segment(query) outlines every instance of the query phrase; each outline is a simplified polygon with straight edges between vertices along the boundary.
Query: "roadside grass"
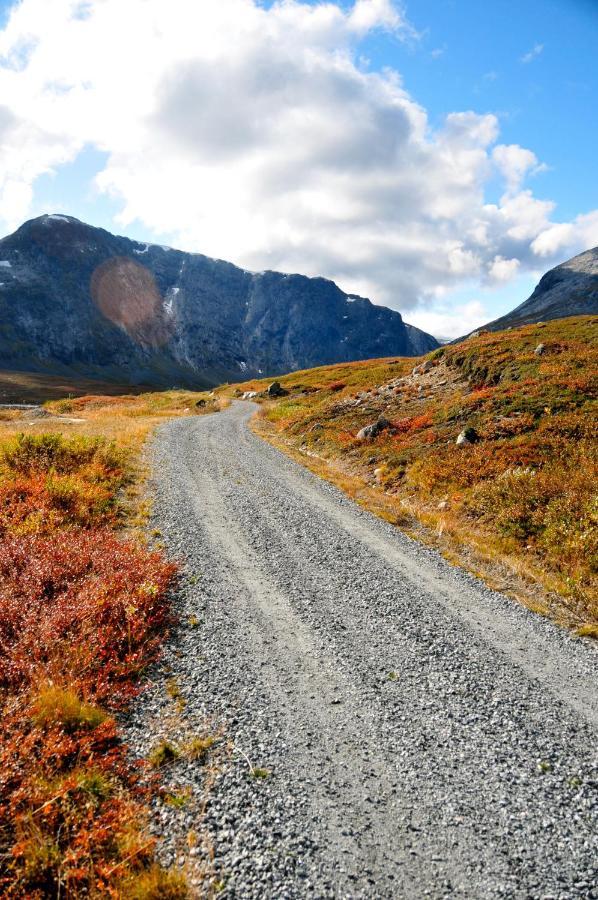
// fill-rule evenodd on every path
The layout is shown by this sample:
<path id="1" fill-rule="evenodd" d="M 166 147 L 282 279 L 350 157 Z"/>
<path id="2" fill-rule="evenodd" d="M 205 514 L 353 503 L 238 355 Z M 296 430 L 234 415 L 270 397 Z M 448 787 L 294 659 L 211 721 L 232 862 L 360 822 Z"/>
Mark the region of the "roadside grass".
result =
<path id="1" fill-rule="evenodd" d="M 47 416 L 30 419 L 28 411 L 0 419 L 0 702 L 3 732 L 0 756 L 0 894 L 6 898 L 78 897 L 184 898 L 189 892 L 182 872 L 162 870 L 154 860 L 154 842 L 147 830 L 150 800 L 157 787 L 147 762 L 132 763 L 120 736 L 118 719 L 139 691 L 141 675 L 158 656 L 172 620 L 167 597 L 177 568 L 130 529 L 142 507 L 140 483 L 144 472 L 139 460 L 144 440 L 157 423 L 173 416 L 200 414 L 219 407 L 208 394 L 175 391 L 134 396 L 95 396 L 54 400 L 46 404 Z"/>
<path id="2" fill-rule="evenodd" d="M 493 586 L 515 594 L 535 610 L 547 614 L 589 636 L 598 628 L 598 422 L 598 318 L 586 316 L 552 321 L 504 332 L 489 333 L 438 349 L 424 358 L 432 363 L 424 373 L 411 374 L 422 359 L 376 360 L 293 373 L 278 379 L 288 395 L 274 401 L 264 396 L 255 429 L 325 478 L 335 482 L 360 503 L 417 537 L 440 548 L 449 558 L 479 573 Z M 372 440 L 358 441 L 357 432 L 383 415 L 392 425 Z M 222 388 L 229 397 L 250 389 L 263 392 L 272 378 Z M 456 446 L 458 434 L 473 428 L 474 443 Z"/>

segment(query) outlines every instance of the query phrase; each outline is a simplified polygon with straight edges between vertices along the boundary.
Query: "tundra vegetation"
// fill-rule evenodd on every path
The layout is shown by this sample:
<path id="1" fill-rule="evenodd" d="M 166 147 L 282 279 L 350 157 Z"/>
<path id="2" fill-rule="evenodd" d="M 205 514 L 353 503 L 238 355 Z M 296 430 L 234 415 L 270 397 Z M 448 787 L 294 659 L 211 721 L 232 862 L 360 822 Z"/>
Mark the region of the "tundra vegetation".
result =
<path id="1" fill-rule="evenodd" d="M 284 394 L 273 400 L 265 393 L 268 381 L 253 381 L 224 389 L 230 396 L 258 390 L 263 405 L 256 429 L 321 475 L 340 485 L 361 503 L 416 536 L 437 546 L 450 558 L 481 574 L 491 585 L 515 594 L 530 606 L 587 635 L 598 636 L 598 553 L 597 440 L 598 318 L 580 316 L 494 333 L 484 332 L 459 343 L 440 348 L 422 359 L 381 359 L 296 372 L 279 379 Z"/>
<path id="2" fill-rule="evenodd" d="M 165 418 L 214 410 L 214 401 L 186 391 L 134 396 L 93 396 L 47 401 L 44 414 L 31 418 L 31 412 L 7 415 L 0 423 L 0 697 L 3 733 L 0 755 L 0 894 L 6 898 L 77 897 L 183 898 L 188 894 L 183 874 L 162 869 L 154 860 L 154 843 L 147 830 L 149 802 L 159 789 L 150 763 L 132 762 L 120 737 L 118 719 L 139 690 L 140 676 L 157 655 L 172 620 L 167 593 L 176 576 L 175 566 L 147 544 L 136 524 L 143 522 L 141 446 L 151 428 Z"/>

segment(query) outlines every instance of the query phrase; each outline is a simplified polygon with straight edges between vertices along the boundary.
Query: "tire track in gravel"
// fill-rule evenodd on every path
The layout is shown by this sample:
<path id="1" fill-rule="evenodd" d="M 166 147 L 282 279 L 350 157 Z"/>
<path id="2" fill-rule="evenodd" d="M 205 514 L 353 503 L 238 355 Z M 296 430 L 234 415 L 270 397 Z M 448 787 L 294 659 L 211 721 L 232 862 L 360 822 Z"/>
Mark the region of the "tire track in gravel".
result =
<path id="1" fill-rule="evenodd" d="M 171 664 L 190 685 L 188 705 L 218 713 L 236 744 L 274 774 L 260 785 L 242 775 L 244 760 L 236 754 L 216 789 L 208 821 L 218 866 L 226 880 L 226 897 L 592 897 L 595 883 L 596 748 L 596 654 L 593 647 L 571 638 L 380 521 L 248 431 L 249 407 L 236 404 L 218 416 L 179 420 L 162 428 L 155 439 L 156 519 L 173 551 L 184 556 L 190 572 L 200 567 L 208 574 L 200 586 L 187 585 L 178 600 L 183 611 L 201 606 L 205 630 L 182 632 Z"/>

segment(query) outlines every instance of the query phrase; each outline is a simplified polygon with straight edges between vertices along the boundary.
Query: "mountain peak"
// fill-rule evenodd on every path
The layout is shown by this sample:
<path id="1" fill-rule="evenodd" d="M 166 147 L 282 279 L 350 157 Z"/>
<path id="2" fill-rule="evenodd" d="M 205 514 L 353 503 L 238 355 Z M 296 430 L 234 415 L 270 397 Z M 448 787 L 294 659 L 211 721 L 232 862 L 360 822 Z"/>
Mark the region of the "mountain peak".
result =
<path id="1" fill-rule="evenodd" d="M 487 330 L 495 331 L 541 321 L 580 315 L 589 315 L 598 313 L 598 247 L 593 247 L 561 263 L 550 270 L 542 277 L 531 296 L 512 311 L 485 326 Z"/>

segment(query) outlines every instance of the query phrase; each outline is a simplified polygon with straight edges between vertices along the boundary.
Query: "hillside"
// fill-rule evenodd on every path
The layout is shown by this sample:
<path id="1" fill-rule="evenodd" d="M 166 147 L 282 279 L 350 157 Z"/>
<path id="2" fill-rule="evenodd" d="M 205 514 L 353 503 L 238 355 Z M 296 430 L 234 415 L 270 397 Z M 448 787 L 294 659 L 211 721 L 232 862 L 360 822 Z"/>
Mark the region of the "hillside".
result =
<path id="1" fill-rule="evenodd" d="M 598 627 L 597 567 L 598 533 L 597 505 L 596 398 L 598 367 L 598 319 L 580 316 L 507 332 L 489 333 L 433 352 L 415 372 L 412 359 L 384 359 L 295 373 L 279 380 L 288 394 L 274 399 L 263 397 L 262 419 L 257 426 L 269 439 L 351 493 L 356 499 L 412 533 L 443 548 L 454 559 L 484 574 L 493 584 L 517 594 L 530 605 L 574 626 Z M 263 391 L 267 383 L 252 381 L 236 387 L 237 396 L 248 390 Z M 370 435 L 359 432 L 371 424 Z"/>
<path id="2" fill-rule="evenodd" d="M 543 276 L 530 297 L 509 313 L 483 327 L 493 331 L 565 317 L 598 313 L 598 246 L 570 259 L 550 270 Z"/>
<path id="3" fill-rule="evenodd" d="M 439 346 L 434 338 L 403 322 L 401 314 L 344 292 L 329 280 L 272 272 L 250 273 L 226 262 L 155 245 L 135 242 L 65 216 L 48 215 L 29 221 L 0 242 L 0 368 L 136 384 L 206 387 L 246 375 L 273 374 L 303 367 L 390 354 L 417 355 Z"/>

